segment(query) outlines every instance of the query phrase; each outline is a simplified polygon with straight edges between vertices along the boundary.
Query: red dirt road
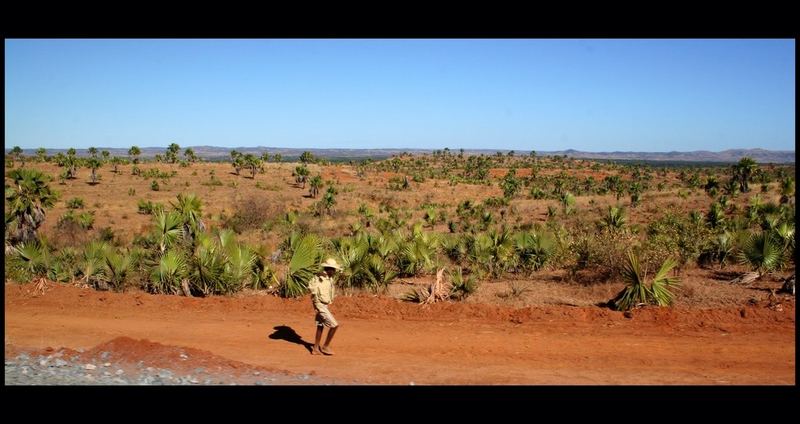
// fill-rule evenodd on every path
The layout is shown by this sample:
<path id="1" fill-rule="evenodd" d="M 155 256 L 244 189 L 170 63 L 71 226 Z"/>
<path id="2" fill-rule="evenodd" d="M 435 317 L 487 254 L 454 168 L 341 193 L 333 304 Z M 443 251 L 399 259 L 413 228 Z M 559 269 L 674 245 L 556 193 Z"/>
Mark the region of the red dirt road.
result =
<path id="1" fill-rule="evenodd" d="M 447 303 L 424 307 L 387 298 L 364 295 L 337 298 L 331 309 L 342 325 L 332 346 L 336 356 L 311 356 L 302 344 L 269 337 L 277 326 L 289 326 L 307 342 L 313 342 L 313 314 L 309 299 L 290 300 L 258 295 L 201 299 L 151 295 L 138 292 L 112 293 L 52 284 L 42 296 L 31 293 L 32 285 L 5 284 L 5 333 L 6 357 L 17 348 L 54 348 L 89 349 L 122 336 L 196 350 L 256 367 L 368 384 L 415 384 L 632 385 L 795 385 L 795 318 L 793 298 L 784 300 L 780 306 L 763 303 L 723 309 L 671 309 L 649 308 L 633 312 L 632 319 L 600 307 L 542 307 L 517 309 L 496 305 Z"/>

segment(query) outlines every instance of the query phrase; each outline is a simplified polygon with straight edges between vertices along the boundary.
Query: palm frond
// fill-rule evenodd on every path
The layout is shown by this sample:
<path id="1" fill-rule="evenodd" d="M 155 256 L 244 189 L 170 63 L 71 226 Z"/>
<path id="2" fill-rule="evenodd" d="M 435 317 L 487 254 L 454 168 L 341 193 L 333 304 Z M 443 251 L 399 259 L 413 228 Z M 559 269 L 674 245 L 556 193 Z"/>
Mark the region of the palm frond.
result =
<path id="1" fill-rule="evenodd" d="M 212 245 L 210 246 L 198 246 L 189 263 L 187 276 L 191 291 L 207 296 L 215 293 L 218 287 L 224 287 L 227 285 L 225 279 L 225 258 L 216 246 Z"/>
<path id="2" fill-rule="evenodd" d="M 393 271 L 386 265 L 385 261 L 378 256 L 373 254 L 369 258 L 367 265 L 367 276 L 369 279 L 370 285 L 376 290 L 387 287 L 390 282 L 397 276 L 397 272 Z"/>
<path id="3" fill-rule="evenodd" d="M 236 245 L 236 235 L 234 231 L 229 229 L 220 229 L 217 235 L 220 246 L 223 250 L 228 250 Z"/>
<path id="4" fill-rule="evenodd" d="M 739 262 L 743 265 L 749 266 L 760 275 L 774 270 L 782 265 L 784 259 L 782 247 L 769 232 L 760 232 L 762 233 L 752 234 L 742 246 L 739 256 Z"/>
<path id="5" fill-rule="evenodd" d="M 34 239 L 33 241 L 24 242 L 14 248 L 16 254 L 12 264 L 32 277 L 39 277 L 47 275 L 49 269 L 50 259 L 49 249 L 40 242 Z"/>
<path id="6" fill-rule="evenodd" d="M 629 251 L 627 261 L 623 266 L 622 277 L 626 284 L 625 288 L 616 295 L 610 302 L 611 306 L 620 311 L 626 311 L 643 304 L 653 304 L 661 306 L 667 306 L 672 304 L 674 295 L 670 289 L 679 285 L 679 279 L 669 276 L 670 271 L 676 266 L 677 261 L 672 258 L 666 259 L 648 285 L 646 279 L 646 272 L 642 270 L 638 256 Z"/>
<path id="7" fill-rule="evenodd" d="M 462 300 L 472 294 L 477 290 L 478 286 L 473 275 L 471 275 L 465 279 L 463 275 L 463 271 L 461 267 L 456 267 L 454 272 L 449 272 L 451 285 L 450 292 L 450 297 Z"/>
<path id="8" fill-rule="evenodd" d="M 677 265 L 677 261 L 672 258 L 667 258 L 653 278 L 651 282 L 651 290 L 652 296 L 658 306 L 666 306 L 671 305 L 674 297 L 674 295 L 669 289 L 678 285 L 679 281 L 677 277 L 673 276 L 669 276 L 669 272 Z"/>
<path id="9" fill-rule="evenodd" d="M 281 294 L 285 297 L 296 297 L 304 294 L 307 290 L 308 281 L 318 272 L 322 254 L 321 243 L 316 237 L 309 235 L 298 240 L 293 247 L 293 253 L 289 264 L 289 268 L 281 289 Z"/>
<path id="10" fill-rule="evenodd" d="M 229 293 L 240 289 L 250 283 L 253 276 L 252 271 L 256 260 L 256 256 L 248 247 L 241 245 L 237 245 L 227 248 L 227 255 L 226 272 L 227 276 L 226 280 L 231 284 L 219 288 L 221 293 Z"/>
<path id="11" fill-rule="evenodd" d="M 168 250 L 160 259 L 157 266 L 152 270 L 150 278 L 153 290 L 157 293 L 176 294 L 180 293 L 180 284 L 182 279 L 186 276 L 187 268 L 186 261 L 180 252 L 175 250 Z"/>
<path id="12" fill-rule="evenodd" d="M 646 303 L 649 297 L 650 291 L 645 282 L 645 274 L 641 269 L 638 257 L 631 252 L 627 254 L 628 260 L 623 266 L 621 274 L 626 286 L 612 301 L 615 308 L 619 310 L 628 310 L 640 304 Z"/>
<path id="13" fill-rule="evenodd" d="M 184 236 L 183 219 L 180 214 L 174 211 L 166 212 L 161 211 L 154 215 L 155 234 L 161 253 L 165 252 L 168 248 L 176 244 Z"/>
<path id="14" fill-rule="evenodd" d="M 112 250 L 108 250 L 104 258 L 104 262 L 101 269 L 101 279 L 104 281 L 116 290 L 120 290 L 124 289 L 124 284 L 131 267 L 131 258 L 128 256 L 123 254 L 121 255 Z"/>

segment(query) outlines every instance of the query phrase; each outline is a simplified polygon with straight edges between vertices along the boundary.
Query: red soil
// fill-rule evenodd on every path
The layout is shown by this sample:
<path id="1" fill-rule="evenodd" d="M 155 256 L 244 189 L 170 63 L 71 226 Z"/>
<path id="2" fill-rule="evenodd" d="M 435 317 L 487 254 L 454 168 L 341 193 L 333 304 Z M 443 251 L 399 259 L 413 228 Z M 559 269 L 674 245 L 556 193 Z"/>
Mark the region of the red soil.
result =
<path id="1" fill-rule="evenodd" d="M 631 316 L 598 307 L 547 306 L 522 308 L 474 303 L 445 303 L 424 307 L 389 298 L 366 295 L 339 296 L 331 308 L 341 325 L 333 344 L 336 356 L 311 356 L 303 343 L 314 341 L 313 312 L 308 298 L 290 300 L 255 294 L 232 297 L 192 298 L 144 294 L 140 292 L 110 293 L 52 283 L 44 294 L 32 292 L 31 285 L 5 284 L 5 331 L 6 359 L 22 348 L 52 348 L 87 349 L 84 355 L 106 351 L 129 362 L 140 360 L 160 366 L 180 367 L 182 354 L 200 360 L 205 369 L 227 371 L 262 369 L 308 374 L 339 381 L 386 384 L 583 384 L 746 384 L 795 385 L 795 327 L 794 298 L 783 297 L 780 304 L 759 301 L 732 307 L 709 309 L 679 307 L 671 309 L 647 308 L 634 311 Z M 275 336 L 277 326 L 287 326 L 303 339 L 299 341 Z"/>

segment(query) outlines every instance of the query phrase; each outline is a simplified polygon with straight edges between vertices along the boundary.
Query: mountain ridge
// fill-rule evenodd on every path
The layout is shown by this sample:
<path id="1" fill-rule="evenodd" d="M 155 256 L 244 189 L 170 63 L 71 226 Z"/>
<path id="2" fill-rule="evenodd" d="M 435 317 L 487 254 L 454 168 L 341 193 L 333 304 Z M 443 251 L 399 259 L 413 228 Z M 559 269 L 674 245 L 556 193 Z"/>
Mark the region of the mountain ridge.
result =
<path id="1" fill-rule="evenodd" d="M 619 151 L 605 152 L 588 152 L 571 149 L 555 151 L 536 151 L 537 156 L 565 156 L 583 159 L 661 161 L 734 163 L 746 155 L 761 163 L 792 163 L 796 162 L 794 150 L 770 150 L 759 148 L 752 149 L 729 149 L 717 152 L 705 150 L 690 151 L 648 152 Z M 364 159 L 368 158 L 381 159 L 404 153 L 421 154 L 443 149 L 382 148 L 368 149 L 333 149 L 295 148 L 262 146 L 252 147 L 183 146 L 180 155 L 187 147 L 191 147 L 197 156 L 210 160 L 228 158 L 231 150 L 236 150 L 244 154 L 251 153 L 259 155 L 267 151 L 270 155 L 281 154 L 286 160 L 295 158 L 307 150 L 316 156 L 331 159 Z M 510 151 L 514 151 L 516 155 L 529 155 L 531 150 L 487 149 L 464 149 L 464 153 L 470 155 L 493 155 L 499 152 L 506 155 Z M 150 157 L 165 153 L 166 147 L 140 147 L 142 157 Z M 107 150 L 113 156 L 127 156 L 128 148 L 111 148 L 97 147 L 98 151 Z M 66 153 L 67 149 L 46 149 L 49 156 L 59 152 Z M 78 156 L 88 156 L 88 149 L 76 149 Z M 23 149 L 24 155 L 35 155 L 35 149 Z M 450 149 L 450 154 L 458 154 L 461 149 Z M 5 151 L 9 153 L 11 149 L 7 147 Z"/>

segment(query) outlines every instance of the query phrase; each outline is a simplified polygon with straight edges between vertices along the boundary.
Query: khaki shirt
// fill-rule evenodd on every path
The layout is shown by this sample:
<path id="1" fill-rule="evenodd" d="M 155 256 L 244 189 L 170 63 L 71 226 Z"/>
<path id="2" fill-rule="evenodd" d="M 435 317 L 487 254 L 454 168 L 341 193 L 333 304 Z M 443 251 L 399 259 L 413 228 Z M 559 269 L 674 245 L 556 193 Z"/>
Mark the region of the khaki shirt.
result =
<path id="1" fill-rule="evenodd" d="M 327 276 L 314 276 L 309 282 L 308 286 L 312 296 L 312 302 L 327 305 L 332 303 L 335 296 L 335 291 L 333 281 L 333 279 Z"/>

